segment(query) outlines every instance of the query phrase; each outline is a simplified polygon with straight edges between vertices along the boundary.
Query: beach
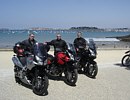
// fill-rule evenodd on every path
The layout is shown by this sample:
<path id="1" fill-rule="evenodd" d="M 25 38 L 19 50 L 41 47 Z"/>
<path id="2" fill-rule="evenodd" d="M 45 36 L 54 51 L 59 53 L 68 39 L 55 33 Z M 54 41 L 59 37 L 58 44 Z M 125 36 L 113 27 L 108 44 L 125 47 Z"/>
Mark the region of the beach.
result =
<path id="1" fill-rule="evenodd" d="M 99 70 L 96 79 L 92 79 L 82 74 L 78 74 L 78 82 L 77 80 L 76 86 L 72 87 L 67 85 L 64 81 L 53 80 L 49 79 L 48 95 L 44 96 L 39 96 L 34 94 L 31 89 L 28 88 L 19 84 L 15 83 L 14 76 L 13 67 L 13 63 L 11 59 L 13 55 L 13 51 L 0 51 L 0 96 L 0 100 L 46 100 L 130 100 L 130 68 L 124 67 L 121 64 L 121 60 L 127 50 L 128 49 L 115 49 L 111 48 L 113 49 L 98 49 L 97 52 L 98 53 L 97 57 L 95 61 L 97 62 Z M 49 53 L 53 54 L 52 50 Z"/>

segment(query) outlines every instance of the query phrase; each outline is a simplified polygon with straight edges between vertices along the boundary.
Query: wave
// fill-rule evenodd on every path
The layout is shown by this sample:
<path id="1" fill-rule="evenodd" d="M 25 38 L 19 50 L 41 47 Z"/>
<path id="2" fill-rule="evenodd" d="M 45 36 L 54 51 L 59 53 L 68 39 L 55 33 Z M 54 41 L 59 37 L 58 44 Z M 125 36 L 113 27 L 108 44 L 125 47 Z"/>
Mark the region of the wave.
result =
<path id="1" fill-rule="evenodd" d="M 90 41 L 92 39 L 94 41 L 108 41 L 106 42 L 113 41 L 121 41 L 115 38 L 84 38 L 88 41 Z"/>

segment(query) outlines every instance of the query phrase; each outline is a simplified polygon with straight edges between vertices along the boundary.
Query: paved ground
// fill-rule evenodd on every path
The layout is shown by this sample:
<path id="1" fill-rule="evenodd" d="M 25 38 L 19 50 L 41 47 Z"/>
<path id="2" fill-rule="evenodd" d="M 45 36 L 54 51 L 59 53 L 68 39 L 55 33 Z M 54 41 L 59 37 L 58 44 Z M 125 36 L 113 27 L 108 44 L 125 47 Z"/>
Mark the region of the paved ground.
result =
<path id="1" fill-rule="evenodd" d="M 97 75 L 96 79 L 92 79 L 82 74 L 79 74 L 78 80 L 75 87 L 73 87 L 69 86 L 62 81 L 50 80 L 49 79 L 48 95 L 44 96 L 38 96 L 33 93 L 32 90 L 26 87 L 19 85 L 14 81 L 13 64 L 11 60 L 12 53 L 8 52 L 0 52 L 0 59 L 1 57 L 0 66 L 0 100 L 130 100 L 130 69 L 125 67 L 122 67 L 120 63 L 120 59 L 122 55 L 124 52 L 123 50 L 122 53 L 120 53 L 119 57 L 116 58 L 116 60 L 109 58 L 110 59 L 108 63 L 107 60 L 108 58 L 102 61 L 100 60 L 101 58 L 97 58 L 97 62 L 99 67 L 99 71 Z M 111 54 L 113 51 L 105 51 L 106 52 L 99 51 L 98 55 L 100 56 L 98 57 L 102 57 L 101 54 L 105 55 L 104 54 L 104 53 L 108 55 L 107 57 L 111 57 L 112 56 Z M 6 54 L 8 57 L 2 56 Z M 118 51 L 114 51 L 115 52 L 120 52 Z"/>

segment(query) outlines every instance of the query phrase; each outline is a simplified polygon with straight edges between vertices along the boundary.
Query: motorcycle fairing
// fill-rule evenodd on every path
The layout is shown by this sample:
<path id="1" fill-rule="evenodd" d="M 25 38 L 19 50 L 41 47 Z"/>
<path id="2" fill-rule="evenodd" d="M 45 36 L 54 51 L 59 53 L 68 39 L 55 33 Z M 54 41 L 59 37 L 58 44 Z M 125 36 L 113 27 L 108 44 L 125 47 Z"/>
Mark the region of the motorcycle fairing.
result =
<path id="1" fill-rule="evenodd" d="M 23 68 L 23 66 L 18 57 L 17 56 L 13 56 L 12 59 L 12 60 L 14 64 L 15 65 L 21 68 Z"/>
<path id="2" fill-rule="evenodd" d="M 69 61 L 70 60 L 68 56 L 67 58 L 67 56 L 64 52 L 60 52 L 56 54 L 57 63 L 63 65 L 64 63 Z"/>

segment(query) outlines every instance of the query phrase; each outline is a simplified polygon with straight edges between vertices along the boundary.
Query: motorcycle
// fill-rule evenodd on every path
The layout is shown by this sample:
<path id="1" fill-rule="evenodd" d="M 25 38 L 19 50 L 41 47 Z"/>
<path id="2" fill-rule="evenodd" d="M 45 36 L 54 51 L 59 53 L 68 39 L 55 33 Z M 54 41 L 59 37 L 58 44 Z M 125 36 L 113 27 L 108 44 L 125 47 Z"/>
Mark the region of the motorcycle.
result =
<path id="1" fill-rule="evenodd" d="M 124 55 L 121 61 L 122 65 L 125 66 L 130 66 L 130 50 L 129 50 L 124 53 L 127 55 Z"/>
<path id="2" fill-rule="evenodd" d="M 48 81 L 48 77 L 47 77 L 45 69 L 47 65 L 47 53 L 42 44 L 43 43 L 36 43 L 34 47 L 34 54 L 28 53 L 30 52 L 25 52 L 23 48 L 22 49 L 22 44 L 18 43 L 16 43 L 16 45 L 14 47 L 14 52 L 16 53 L 12 58 L 12 60 L 14 64 L 14 74 L 16 83 L 23 84 L 27 85 L 32 87 L 33 92 L 38 95 L 45 95 L 47 92 L 49 82 Z"/>
<path id="3" fill-rule="evenodd" d="M 96 59 L 96 54 L 93 50 L 88 47 L 85 48 L 81 46 L 78 47 L 77 56 L 77 61 L 78 71 L 79 73 L 82 72 L 87 75 L 87 76 L 91 78 L 95 78 L 98 72 L 98 68 L 97 63 L 93 60 Z"/>
<path id="4" fill-rule="evenodd" d="M 77 81 L 78 75 L 75 61 L 74 54 L 74 48 L 72 47 L 73 45 L 69 43 L 67 43 L 68 47 L 68 50 L 65 51 L 67 52 L 63 52 L 59 50 L 59 52 L 54 56 L 53 56 L 49 54 L 48 60 L 47 71 L 48 75 L 52 77 L 58 77 L 62 78 L 62 74 L 64 73 L 65 80 L 66 84 L 70 85 L 71 86 L 75 86 L 75 84 Z"/>

